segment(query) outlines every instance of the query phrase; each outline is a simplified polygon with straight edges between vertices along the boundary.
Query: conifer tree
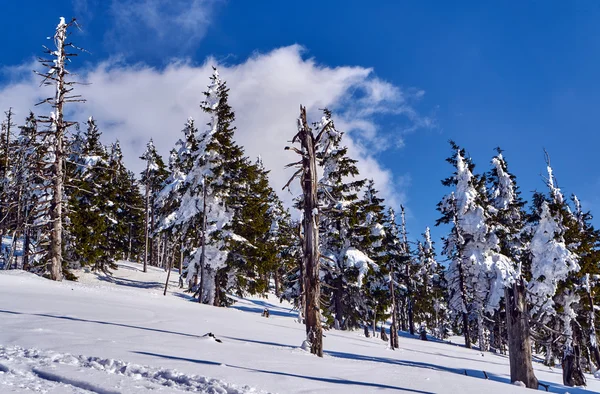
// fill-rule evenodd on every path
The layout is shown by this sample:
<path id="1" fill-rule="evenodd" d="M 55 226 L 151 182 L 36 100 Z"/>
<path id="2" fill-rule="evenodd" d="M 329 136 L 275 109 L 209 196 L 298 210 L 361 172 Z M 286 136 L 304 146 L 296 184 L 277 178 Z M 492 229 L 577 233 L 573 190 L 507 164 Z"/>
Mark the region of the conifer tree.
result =
<path id="1" fill-rule="evenodd" d="M 485 333 L 485 314 L 491 314 L 498 308 L 504 292 L 504 286 L 513 279 L 512 263 L 508 257 L 500 253 L 498 241 L 493 224 L 490 218 L 490 212 L 485 185 L 485 178 L 473 174 L 474 165 L 465 155 L 465 151 L 451 141 L 453 154 L 447 161 L 456 168 L 454 175 L 441 182 L 446 186 L 455 187 L 455 191 L 445 197 L 438 205 L 438 210 L 443 214 L 436 224 L 444 223 L 453 225 L 450 235 L 444 239 L 444 253 L 450 260 L 447 279 L 450 293 L 450 308 L 462 316 L 462 323 L 466 346 L 470 347 L 469 326 L 470 317 L 476 321 L 478 342 L 482 350 L 488 350 L 488 345 Z"/>
<path id="2" fill-rule="evenodd" d="M 378 192 L 375 188 L 373 180 L 368 180 L 362 199 L 359 202 L 360 233 L 361 238 L 360 249 L 367 256 L 374 256 L 365 263 L 366 270 L 363 281 L 364 288 L 362 292 L 364 298 L 363 305 L 361 309 L 363 321 L 372 323 L 373 334 L 375 333 L 377 322 L 385 320 L 388 316 L 387 312 L 390 306 L 389 287 L 386 279 L 390 277 L 382 260 L 385 250 L 384 242 L 385 236 L 385 207 L 382 198 L 378 197 Z"/>
<path id="3" fill-rule="evenodd" d="M 116 268 L 113 261 L 114 256 L 110 251 L 110 230 L 117 221 L 115 217 L 114 186 L 107 148 L 100 142 L 100 133 L 94 119 L 90 117 L 87 122 L 87 129 L 82 137 L 75 140 L 81 143 L 81 147 L 76 147 L 76 157 L 72 156 L 74 160 L 74 171 L 73 178 L 70 182 L 69 203 L 69 234 L 72 239 L 71 243 L 72 251 L 72 259 L 82 265 L 90 265 L 95 270 L 106 272 L 110 268 Z"/>
<path id="4" fill-rule="evenodd" d="M 442 327 L 444 319 L 444 293 L 445 293 L 443 268 L 436 260 L 434 247 L 429 228 L 426 228 L 426 232 L 422 234 L 424 241 L 418 241 L 417 248 L 417 255 L 414 279 L 415 285 L 415 316 L 417 320 L 424 324 L 433 331 L 434 335 L 439 338 L 443 338 L 443 331 Z"/>
<path id="5" fill-rule="evenodd" d="M 357 213 L 359 208 L 358 193 L 365 183 L 365 179 L 355 179 L 359 174 L 356 165 L 357 161 L 347 156 L 348 148 L 342 145 L 343 133 L 336 129 L 329 110 L 324 110 L 322 120 L 314 126 L 319 130 L 323 130 L 323 149 L 317 153 L 319 166 L 323 167 L 323 177 L 319 180 L 318 195 L 321 215 L 319 225 L 322 235 L 320 239 L 321 245 L 323 281 L 326 285 L 322 289 L 324 297 L 328 300 L 329 307 L 323 311 L 330 325 L 338 329 L 357 328 L 360 322 L 359 310 L 362 304 L 361 295 L 362 279 L 368 270 L 369 259 L 359 248 L 361 239 Z"/>
<path id="6" fill-rule="evenodd" d="M 511 382 L 521 381 L 529 388 L 537 389 L 538 383 L 533 370 L 529 320 L 529 312 L 526 299 L 526 280 L 525 276 L 527 269 L 524 263 L 526 245 L 523 237 L 524 223 L 524 214 L 523 209 L 525 202 L 521 199 L 515 176 L 510 173 L 501 149 L 497 147 L 497 154 L 492 160 L 492 168 L 487 177 L 490 184 L 491 220 L 494 224 L 495 234 L 498 239 L 500 251 L 503 255 L 510 257 L 514 274 L 513 282 L 508 285 L 505 290 L 505 297 Z"/>
<path id="7" fill-rule="evenodd" d="M 184 231 L 192 234 L 194 249 L 190 255 L 184 275 L 190 285 L 194 285 L 198 277 L 201 285 L 198 289 L 199 301 L 215 305 L 227 305 L 225 294 L 232 280 L 227 264 L 230 247 L 233 239 L 245 241 L 231 231 L 232 221 L 236 212 L 243 206 L 243 201 L 239 200 L 240 192 L 246 185 L 242 180 L 243 149 L 233 142 L 235 116 L 228 102 L 228 88 L 220 78 L 218 72 L 215 68 L 201 108 L 211 117 L 207 130 L 199 132 L 196 138 L 197 146 L 191 153 L 192 167 L 186 176 L 185 185 L 182 189 L 182 197 L 174 224 L 182 227 Z"/>
<path id="8" fill-rule="evenodd" d="M 163 183 L 168 176 L 167 170 L 162 158 L 157 152 L 152 140 L 150 139 L 143 154 L 140 158 L 146 162 L 146 166 L 145 170 L 142 174 L 141 181 L 145 188 L 145 246 L 143 272 L 147 272 L 147 264 L 158 265 L 158 251 L 154 236 L 155 230 L 155 204 L 158 193 L 162 190 Z"/>

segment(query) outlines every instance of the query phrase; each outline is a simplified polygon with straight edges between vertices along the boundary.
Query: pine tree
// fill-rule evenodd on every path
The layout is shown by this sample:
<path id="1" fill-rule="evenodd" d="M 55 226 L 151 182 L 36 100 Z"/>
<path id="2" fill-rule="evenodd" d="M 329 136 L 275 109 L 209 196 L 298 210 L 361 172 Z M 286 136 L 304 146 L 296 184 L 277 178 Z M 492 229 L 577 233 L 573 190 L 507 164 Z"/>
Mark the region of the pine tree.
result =
<path id="1" fill-rule="evenodd" d="M 84 135 L 76 140 L 82 147 L 76 147 L 77 154 L 73 156 L 74 171 L 73 178 L 70 183 L 69 204 L 69 233 L 71 240 L 71 258 L 82 266 L 88 265 L 99 271 L 107 272 L 109 268 L 116 268 L 110 249 L 110 229 L 115 222 L 112 170 L 110 166 L 108 153 L 104 145 L 100 141 L 100 133 L 94 120 L 91 116 L 87 122 L 87 129 Z"/>
<path id="2" fill-rule="evenodd" d="M 511 259 L 514 276 L 514 280 L 505 290 L 505 296 L 511 382 L 521 381 L 529 388 L 537 389 L 538 383 L 533 370 L 532 361 L 532 349 L 530 336 L 529 315 L 526 299 L 526 283 L 523 271 L 527 271 L 523 263 L 526 245 L 523 238 L 524 222 L 524 214 L 523 209 L 525 202 L 521 199 L 515 176 L 510 173 L 500 148 L 497 148 L 497 154 L 492 160 L 492 169 L 487 177 L 490 184 L 490 201 L 493 208 L 491 218 L 499 244 L 500 252 Z"/>
<path id="3" fill-rule="evenodd" d="M 580 285 L 578 291 L 581 301 L 578 313 L 578 321 L 583 331 L 581 335 L 588 348 L 586 354 L 590 364 L 595 364 L 595 369 L 600 369 L 600 353 L 597 342 L 596 323 L 595 312 L 600 301 L 598 290 L 600 286 L 600 266 L 598 263 L 600 260 L 600 230 L 595 229 L 591 223 L 592 217 L 591 213 L 583 211 L 581 204 L 576 196 L 572 194 L 572 200 L 575 207 L 574 213 L 578 240 L 575 251 L 579 258 L 579 262 L 581 269 L 578 275 Z"/>
<path id="4" fill-rule="evenodd" d="M 426 228 L 426 232 L 422 234 L 424 242 L 418 241 L 417 248 L 417 254 L 414 278 L 415 286 L 415 318 L 427 327 L 431 329 L 436 337 L 443 338 L 444 304 L 444 298 L 445 292 L 443 267 L 436 260 L 434 247 L 429 228 Z"/>
<path id="5" fill-rule="evenodd" d="M 167 179 L 168 175 L 165 165 L 161 156 L 157 152 L 152 140 L 150 139 L 143 154 L 140 158 L 146 162 L 146 168 L 141 177 L 141 181 L 145 188 L 145 249 L 144 256 L 143 271 L 147 273 L 147 264 L 158 265 L 158 246 L 155 239 L 155 223 L 156 201 L 158 193 L 162 190 L 163 183 Z"/>
<path id="6" fill-rule="evenodd" d="M 362 279 L 368 269 L 369 260 L 358 248 L 361 239 L 358 234 L 360 230 L 357 218 L 358 204 L 358 193 L 365 183 L 365 179 L 355 179 L 359 174 L 356 165 L 357 161 L 347 156 L 348 148 L 342 145 L 343 133 L 336 129 L 329 110 L 324 110 L 324 114 L 320 122 L 314 125 L 319 130 L 323 130 L 323 148 L 318 154 L 318 163 L 323 169 L 323 175 L 319 182 L 317 190 L 321 215 L 319 225 L 321 234 L 320 247 L 323 258 L 321 266 L 323 272 L 322 279 L 325 285 L 322 289 L 323 295 L 329 305 L 324 314 L 330 325 L 338 329 L 357 328 L 360 322 L 359 310 L 362 303 L 360 289 L 362 285 Z"/>
<path id="7" fill-rule="evenodd" d="M 378 321 L 384 321 L 388 316 L 388 311 L 390 306 L 389 287 L 386 279 L 390 277 L 383 263 L 385 231 L 384 227 L 385 219 L 385 207 L 383 203 L 383 199 L 378 197 L 378 192 L 375 188 L 373 180 L 368 180 L 363 196 L 359 203 L 359 208 L 358 212 L 361 241 L 359 246 L 362 254 L 373 257 L 363 263 L 365 270 L 363 282 L 364 287 L 361 291 L 364 299 L 361 311 L 363 321 L 372 323 L 373 334 Z"/>
<path id="8" fill-rule="evenodd" d="M 530 217 L 532 237 L 528 248 L 531 276 L 528 287 L 528 299 L 531 305 L 531 311 L 536 325 L 549 328 L 546 341 L 546 364 L 553 364 L 558 331 L 564 339 L 563 367 L 569 366 L 568 370 L 563 368 L 564 384 L 573 385 L 573 378 L 581 384 L 585 384 L 585 379 L 578 369 L 579 363 L 575 361 L 574 351 L 577 347 L 572 324 L 576 316 L 579 300 L 575 283 L 576 273 L 580 271 L 579 258 L 575 252 L 574 235 L 572 231 L 575 227 L 576 220 L 558 187 L 548 160 L 547 161 L 549 197 L 538 193 L 534 195 L 534 209 Z"/>
<path id="9" fill-rule="evenodd" d="M 192 167 L 186 177 L 185 185 L 182 189 L 182 199 L 176 215 L 175 225 L 181 226 L 193 239 L 194 249 L 190 255 L 184 275 L 190 285 L 195 285 L 196 280 L 200 278 L 199 301 L 217 305 L 227 305 L 226 292 L 233 278 L 227 264 L 230 248 L 234 239 L 240 242 L 246 241 L 231 231 L 232 221 L 243 205 L 240 195 L 247 184 L 242 178 L 245 160 L 242 148 L 233 142 L 235 116 L 228 102 L 228 88 L 219 76 L 218 72 L 215 68 L 208 89 L 204 94 L 206 98 L 201 107 L 210 117 L 209 128 L 196 136 L 197 146 L 191 153 Z"/>
<path id="10" fill-rule="evenodd" d="M 454 154 L 447 161 L 456 168 L 454 175 L 441 182 L 446 186 L 452 186 L 456 189 L 438 204 L 438 209 L 443 215 L 436 224 L 453 223 L 451 233 L 444 241 L 444 253 L 451 261 L 448 271 L 448 281 L 450 293 L 450 308 L 461 315 L 466 347 L 470 347 L 469 328 L 469 318 L 476 320 L 478 342 L 482 350 L 488 350 L 488 344 L 486 339 L 485 314 L 493 314 L 498 308 L 506 286 L 513 278 L 512 264 L 509 258 L 501 253 L 494 227 L 490 217 L 490 207 L 485 186 L 485 177 L 473 175 L 474 164 L 465 157 L 465 151 L 450 141 Z"/>

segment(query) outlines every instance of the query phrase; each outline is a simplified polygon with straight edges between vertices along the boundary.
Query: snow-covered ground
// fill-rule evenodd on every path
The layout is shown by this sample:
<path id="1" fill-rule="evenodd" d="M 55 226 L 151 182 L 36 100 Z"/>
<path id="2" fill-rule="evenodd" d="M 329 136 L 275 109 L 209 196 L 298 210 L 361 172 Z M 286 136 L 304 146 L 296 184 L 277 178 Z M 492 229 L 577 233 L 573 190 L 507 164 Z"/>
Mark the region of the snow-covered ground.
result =
<path id="1" fill-rule="evenodd" d="M 162 295 L 166 273 L 151 266 L 145 275 L 137 264 L 121 263 L 113 278 L 81 272 L 79 282 L 55 283 L 21 271 L 0 271 L 0 393 L 28 392 L 45 393 L 180 393 L 186 391 L 213 393 L 365 393 L 369 392 L 446 393 L 527 393 L 526 389 L 510 385 L 507 357 L 467 349 L 450 343 L 417 340 L 406 335 L 400 338 L 400 349 L 392 352 L 381 339 L 364 337 L 361 332 L 326 331 L 324 342 L 326 356 L 320 360 L 299 348 L 304 338 L 304 327 L 294 321 L 295 314 L 287 304 L 280 304 L 276 297 L 243 299 L 228 309 L 199 305 L 177 288 L 178 275 L 174 272 L 167 297 Z M 551 392 L 578 394 L 600 392 L 600 380 L 588 375 L 588 388 L 564 388 L 560 369 L 536 365 L 536 374 L 540 381 L 549 384 Z M 270 318 L 260 317 L 265 306 L 270 310 Z M 204 334 L 213 333 L 221 342 Z"/>

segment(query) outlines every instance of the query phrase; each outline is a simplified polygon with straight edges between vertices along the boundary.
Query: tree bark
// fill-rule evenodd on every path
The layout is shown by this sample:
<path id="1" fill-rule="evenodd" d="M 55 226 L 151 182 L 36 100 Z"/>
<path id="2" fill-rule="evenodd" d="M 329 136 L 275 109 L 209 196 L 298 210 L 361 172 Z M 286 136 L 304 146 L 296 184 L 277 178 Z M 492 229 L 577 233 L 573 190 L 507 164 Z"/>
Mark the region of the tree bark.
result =
<path id="1" fill-rule="evenodd" d="M 518 279 L 511 287 L 505 289 L 506 312 L 509 353 L 509 357 L 511 382 L 522 381 L 527 388 L 538 389 L 538 381 L 534 373 L 532 362 L 532 350 L 529 329 L 529 320 L 525 295 L 525 285 L 522 279 Z"/>

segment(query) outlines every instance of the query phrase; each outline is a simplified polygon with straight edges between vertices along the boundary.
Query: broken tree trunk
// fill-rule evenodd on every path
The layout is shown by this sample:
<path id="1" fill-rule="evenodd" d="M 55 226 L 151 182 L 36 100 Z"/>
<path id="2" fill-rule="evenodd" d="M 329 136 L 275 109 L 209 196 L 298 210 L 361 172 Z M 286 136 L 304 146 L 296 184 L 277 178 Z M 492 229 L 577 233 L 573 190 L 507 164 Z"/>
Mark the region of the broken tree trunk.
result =
<path id="1" fill-rule="evenodd" d="M 528 314 L 525 293 L 525 286 L 522 279 L 518 279 L 512 286 L 505 289 L 506 311 L 507 326 L 511 382 L 522 381 L 527 388 L 538 389 L 538 381 L 534 373 L 532 363 L 532 350 L 530 336 Z"/>

